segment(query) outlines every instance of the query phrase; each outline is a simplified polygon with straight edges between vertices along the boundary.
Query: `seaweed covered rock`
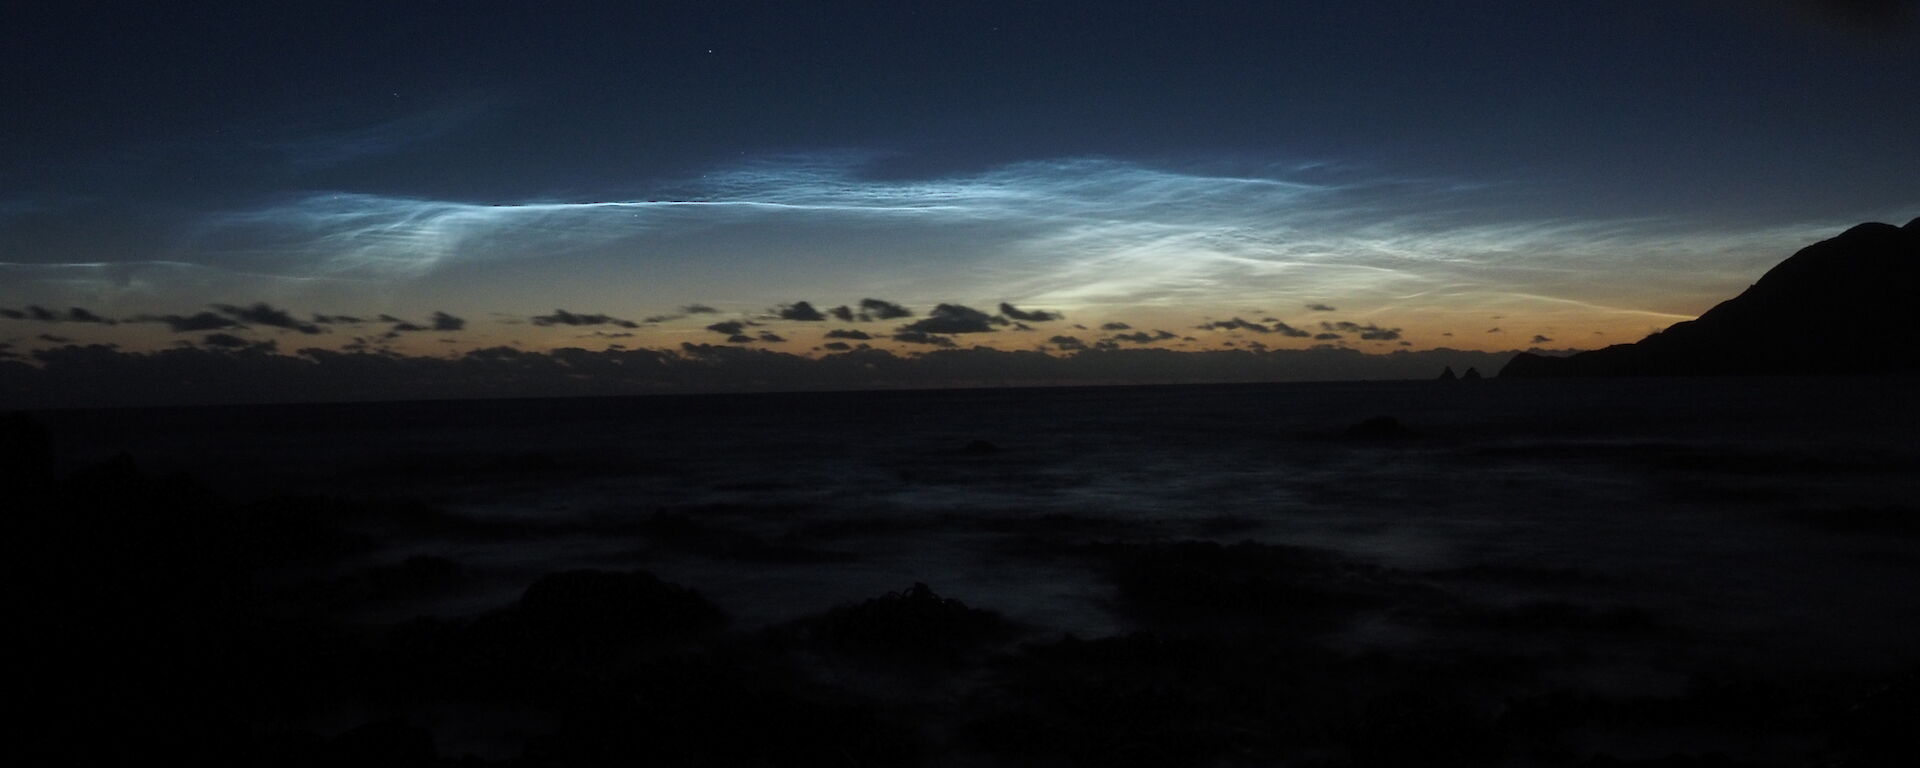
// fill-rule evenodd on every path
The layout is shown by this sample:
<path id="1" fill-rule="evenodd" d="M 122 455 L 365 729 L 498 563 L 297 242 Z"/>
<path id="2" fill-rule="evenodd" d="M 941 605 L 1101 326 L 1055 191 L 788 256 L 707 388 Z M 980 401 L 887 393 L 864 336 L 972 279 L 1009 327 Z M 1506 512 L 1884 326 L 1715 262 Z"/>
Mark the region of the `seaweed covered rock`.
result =
<path id="1" fill-rule="evenodd" d="M 1011 624 L 994 612 L 970 608 L 957 599 L 942 598 L 921 582 L 908 589 L 873 598 L 856 605 L 839 606 L 803 624 L 803 633 L 813 646 L 822 651 L 861 658 L 931 664 L 955 664 L 985 646 L 1013 635 Z"/>

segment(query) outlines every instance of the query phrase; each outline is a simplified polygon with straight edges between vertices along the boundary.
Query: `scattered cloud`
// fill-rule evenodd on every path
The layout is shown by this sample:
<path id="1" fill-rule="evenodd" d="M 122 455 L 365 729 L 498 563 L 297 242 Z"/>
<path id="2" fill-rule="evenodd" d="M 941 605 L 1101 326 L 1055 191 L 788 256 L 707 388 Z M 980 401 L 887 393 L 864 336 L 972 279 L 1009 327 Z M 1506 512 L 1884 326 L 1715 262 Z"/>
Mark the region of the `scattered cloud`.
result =
<path id="1" fill-rule="evenodd" d="M 433 330 L 445 332 L 461 331 L 467 323 L 465 319 L 454 316 L 442 311 L 435 311 L 430 318 Z"/>
<path id="2" fill-rule="evenodd" d="M 855 329 L 835 329 L 827 331 L 823 338 L 834 339 L 869 340 L 873 338 L 869 333 Z"/>
<path id="3" fill-rule="evenodd" d="M 1270 325 L 1248 321 L 1236 316 L 1228 320 L 1222 321 L 1212 321 L 1196 327 L 1202 330 L 1246 330 L 1261 334 L 1278 333 L 1287 337 L 1304 338 L 1310 336 L 1309 332 L 1295 328 L 1285 323 L 1275 321 Z"/>
<path id="4" fill-rule="evenodd" d="M 948 337 L 920 330 L 906 329 L 892 334 L 893 340 L 909 343 L 930 345 L 942 347 L 950 347 L 955 346 L 954 340 Z"/>
<path id="5" fill-rule="evenodd" d="M 1065 317 L 1060 313 L 1041 310 L 1024 311 L 1007 302 L 1002 302 L 999 306 L 1000 314 L 1013 320 L 1031 322 L 1045 322 L 1059 320 Z"/>
<path id="6" fill-rule="evenodd" d="M 543 326 L 563 325 L 572 326 L 586 326 L 609 325 L 624 328 L 637 328 L 639 323 L 603 314 L 580 314 L 557 308 L 550 314 L 530 317 L 532 324 Z"/>
<path id="7" fill-rule="evenodd" d="M 1305 306 L 1306 310 L 1318 312 L 1326 312 L 1337 311 L 1336 307 L 1321 303 L 1312 303 Z"/>
<path id="8" fill-rule="evenodd" d="M 1349 321 L 1319 323 L 1323 330 L 1344 332 L 1357 334 L 1362 340 L 1377 341 L 1395 341 L 1401 339 L 1402 328 L 1384 328 L 1372 323 L 1364 325 Z"/>
<path id="9" fill-rule="evenodd" d="M 134 318 L 134 322 L 165 322 L 173 333 L 195 332 L 245 327 L 240 323 L 230 318 L 210 312 L 204 311 L 191 315 L 176 315 L 142 316 Z"/>
<path id="10" fill-rule="evenodd" d="M 87 309 L 79 307 L 70 307 L 64 312 L 53 310 L 37 305 L 31 305 L 19 310 L 0 307 L 0 318 L 19 320 L 28 320 L 44 322 L 62 322 L 89 323 L 110 325 L 117 324 L 118 321 L 103 317 Z"/>
<path id="11" fill-rule="evenodd" d="M 826 315 L 817 310 L 808 301 L 799 301 L 792 304 L 783 305 L 775 309 L 775 314 L 779 319 L 792 321 L 815 322 L 827 320 Z"/>
<path id="12" fill-rule="evenodd" d="M 1107 338 L 1114 341 L 1125 341 L 1137 344 L 1149 344 L 1160 341 L 1176 338 L 1174 334 L 1160 329 L 1152 332 L 1142 331 L 1126 334 L 1116 334 Z"/>
<path id="13" fill-rule="evenodd" d="M 859 303 L 861 313 L 875 320 L 884 320 L 905 318 L 914 316 L 913 311 L 901 305 L 883 300 L 871 298 L 863 298 Z"/>
<path id="14" fill-rule="evenodd" d="M 930 312 L 928 317 L 906 325 L 901 330 L 929 334 L 952 334 L 993 332 L 996 326 L 1008 323 L 1004 318 L 996 318 L 983 312 L 962 305 L 942 303 Z"/>
<path id="15" fill-rule="evenodd" d="M 264 302 L 257 302 L 249 306 L 242 306 L 226 304 L 212 304 L 214 309 L 244 324 L 265 326 L 293 330 L 306 334 L 318 334 L 324 332 L 318 325 L 298 320 L 285 310 L 276 308 Z"/>

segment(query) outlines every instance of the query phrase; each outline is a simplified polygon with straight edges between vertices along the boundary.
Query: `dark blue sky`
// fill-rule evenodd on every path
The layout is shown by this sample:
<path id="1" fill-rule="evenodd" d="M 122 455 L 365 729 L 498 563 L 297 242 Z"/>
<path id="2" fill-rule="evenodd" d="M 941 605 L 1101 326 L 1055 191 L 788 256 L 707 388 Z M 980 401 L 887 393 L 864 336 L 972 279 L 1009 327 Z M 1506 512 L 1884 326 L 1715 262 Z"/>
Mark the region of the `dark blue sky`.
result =
<path id="1" fill-rule="evenodd" d="M 1920 202 L 1920 56 L 1911 3 L 1699 0 L 1655 3 L 1479 2 L 1169 3 L 669 3 L 93 4 L 13 16 L 2 35 L 0 168 L 0 305 L 84 303 L 126 313 L 268 298 L 315 311 L 373 311 L 425 302 L 513 314 L 564 302 L 641 315 L 691 300 L 750 306 L 801 299 L 834 305 L 878 290 L 916 301 L 1034 300 L 1116 316 L 1137 305 L 1167 314 L 1228 315 L 1266 291 L 1296 305 L 1313 296 L 1409 326 L 1452 327 L 1434 317 L 1580 304 L 1588 314 L 1554 321 L 1631 329 L 1694 312 L 1815 234 L 1862 218 L 1908 218 Z M 672 199 L 756 206 L 754 215 L 716 209 L 495 209 Z M 874 221 L 875 212 L 910 209 L 914 221 Z M 838 288 L 846 295 L 790 296 L 781 290 Z M 1365 282 L 1354 270 L 1383 270 L 1399 282 Z M 1049 205 L 1079 211 L 1063 229 Z M 1073 283 L 1120 269 L 1128 280 Z M 601 213 L 646 221 L 622 229 Z"/>

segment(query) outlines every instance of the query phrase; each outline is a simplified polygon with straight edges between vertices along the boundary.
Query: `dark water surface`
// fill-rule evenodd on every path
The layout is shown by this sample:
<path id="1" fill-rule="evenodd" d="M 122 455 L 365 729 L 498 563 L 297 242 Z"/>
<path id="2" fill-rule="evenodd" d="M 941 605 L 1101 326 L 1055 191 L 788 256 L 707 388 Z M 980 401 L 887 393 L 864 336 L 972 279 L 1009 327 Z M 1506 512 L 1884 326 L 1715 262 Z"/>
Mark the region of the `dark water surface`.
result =
<path id="1" fill-rule="evenodd" d="M 425 614 L 461 621 L 509 605 L 541 574 L 571 569 L 644 570 L 698 591 L 732 618 L 732 633 L 774 630 L 917 583 L 1008 619 L 1014 632 L 937 690 L 968 691 L 1064 637 L 1276 637 L 1345 659 L 1506 659 L 1470 685 L 1506 725 L 1539 696 L 1574 697 L 1587 712 L 1625 702 L 1686 702 L 1688 716 L 1555 721 L 1552 745 L 1478 753 L 1459 764 L 1546 764 L 1718 753 L 1766 764 L 1863 758 L 1831 743 L 1825 721 L 1786 728 L 1700 716 L 1703 685 L 1779 686 L 1801 710 L 1907 684 L 1920 661 L 1920 399 L 1907 379 L 1673 380 L 1420 382 L 793 394 L 49 412 L 38 416 L 58 438 L 57 464 L 68 471 L 124 450 L 148 473 L 188 472 L 229 499 L 281 498 L 290 493 L 364 500 L 405 499 L 445 513 L 449 524 L 380 529 L 371 545 L 332 567 L 340 579 L 431 557 L 461 574 L 442 586 L 351 603 L 342 620 L 375 627 Z M 1094 763 L 1100 755 L 963 736 L 980 727 L 975 703 L 927 716 L 931 763 Z M 1301 740 L 1169 753 L 1172 763 L 1370 764 L 1366 749 Z M 433 730 L 442 754 L 511 755 L 520 744 L 477 739 L 471 716 L 448 716 Z M 1397 418 L 1400 427 L 1352 428 L 1377 415 Z"/>

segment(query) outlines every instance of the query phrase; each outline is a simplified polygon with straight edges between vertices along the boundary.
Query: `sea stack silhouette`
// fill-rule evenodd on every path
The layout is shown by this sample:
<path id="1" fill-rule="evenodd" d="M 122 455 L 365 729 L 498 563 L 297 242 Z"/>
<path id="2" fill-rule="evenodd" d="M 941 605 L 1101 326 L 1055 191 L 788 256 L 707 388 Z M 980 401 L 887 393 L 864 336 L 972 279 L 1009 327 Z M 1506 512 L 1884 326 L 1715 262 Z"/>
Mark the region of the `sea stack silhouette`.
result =
<path id="1" fill-rule="evenodd" d="M 1920 217 L 1901 227 L 1883 223 L 1863 223 L 1833 238 L 1806 247 L 1773 268 L 1739 296 L 1719 304 L 1695 320 L 1677 323 L 1640 341 L 1558 358 L 1520 352 L 1499 373 L 1499 377 L 1795 375 L 1800 374 L 1887 374 L 1920 372 L 1920 324 L 1912 307 L 1920 290 Z"/>

